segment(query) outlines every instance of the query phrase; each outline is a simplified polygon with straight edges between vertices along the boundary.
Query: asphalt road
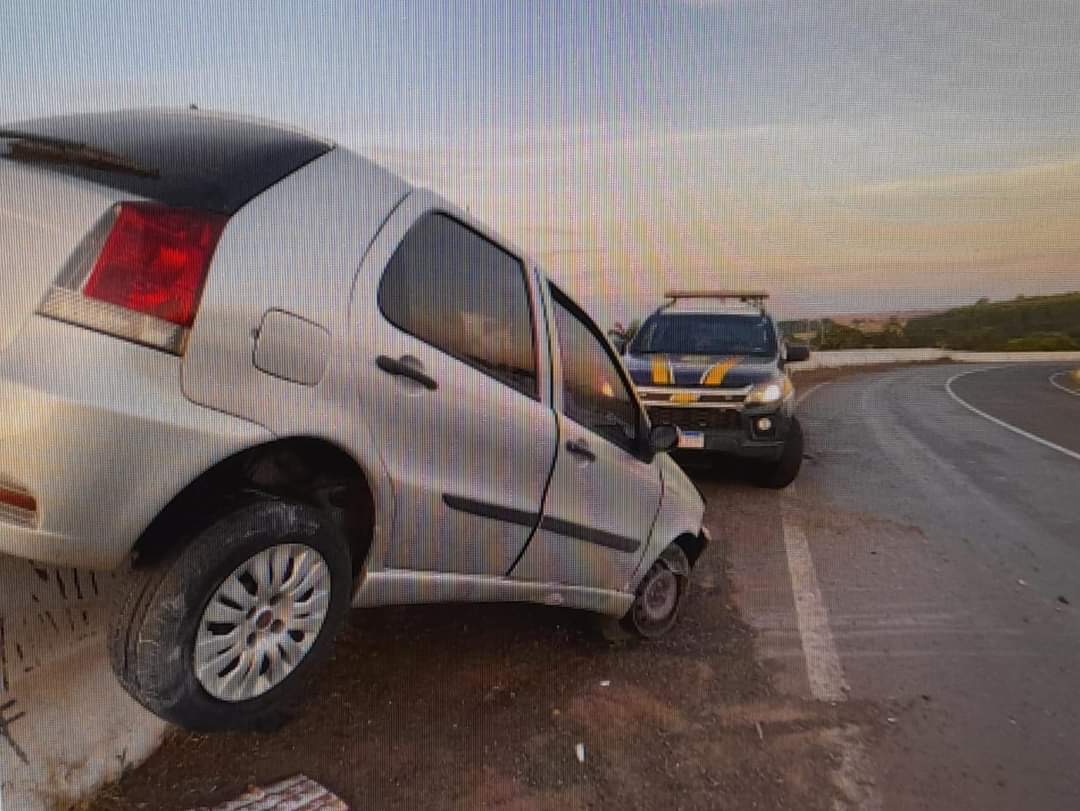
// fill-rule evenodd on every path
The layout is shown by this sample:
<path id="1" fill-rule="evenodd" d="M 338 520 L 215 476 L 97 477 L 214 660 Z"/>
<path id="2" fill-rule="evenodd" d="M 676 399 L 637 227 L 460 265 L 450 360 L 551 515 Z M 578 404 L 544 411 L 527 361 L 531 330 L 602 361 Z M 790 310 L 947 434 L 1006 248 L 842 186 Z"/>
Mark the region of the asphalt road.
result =
<path id="1" fill-rule="evenodd" d="M 884 731 L 865 736 L 865 761 L 859 779 L 873 791 L 866 805 L 894 809 L 1080 809 L 1080 398 L 1049 384 L 1059 366 L 970 367 L 949 365 L 908 368 L 843 378 L 810 392 L 800 409 L 808 440 L 808 458 L 795 488 L 783 493 L 754 492 L 721 479 L 704 482 L 714 529 L 727 537 L 737 600 L 745 617 L 759 630 L 758 649 L 782 690 L 839 703 L 863 701 L 880 708 Z"/>

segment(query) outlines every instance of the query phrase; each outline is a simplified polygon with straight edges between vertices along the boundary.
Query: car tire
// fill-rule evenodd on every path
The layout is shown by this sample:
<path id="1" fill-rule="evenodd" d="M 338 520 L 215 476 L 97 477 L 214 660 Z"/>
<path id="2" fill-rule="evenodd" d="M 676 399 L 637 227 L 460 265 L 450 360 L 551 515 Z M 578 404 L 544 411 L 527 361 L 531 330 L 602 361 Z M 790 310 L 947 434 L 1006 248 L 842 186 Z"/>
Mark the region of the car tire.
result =
<path id="1" fill-rule="evenodd" d="M 352 573 L 349 546 L 337 528 L 319 508 L 262 495 L 240 501 L 179 538 L 175 552 L 145 569 L 135 568 L 109 626 L 109 651 L 113 670 L 126 691 L 145 708 L 167 721 L 193 731 L 271 729 L 281 725 L 304 690 L 306 681 L 331 649 L 333 639 L 345 619 L 351 599 Z"/>
<path id="2" fill-rule="evenodd" d="M 691 567 L 684 551 L 679 545 L 673 543 L 666 548 L 652 565 L 637 588 L 634 603 L 618 625 L 633 638 L 656 639 L 666 634 L 676 623 L 689 587 Z"/>
<path id="3" fill-rule="evenodd" d="M 777 461 L 760 465 L 756 472 L 755 482 L 758 486 L 775 489 L 781 489 L 791 484 L 797 477 L 801 467 L 804 449 L 804 440 L 800 422 L 793 416 L 782 451 L 781 457 Z"/>

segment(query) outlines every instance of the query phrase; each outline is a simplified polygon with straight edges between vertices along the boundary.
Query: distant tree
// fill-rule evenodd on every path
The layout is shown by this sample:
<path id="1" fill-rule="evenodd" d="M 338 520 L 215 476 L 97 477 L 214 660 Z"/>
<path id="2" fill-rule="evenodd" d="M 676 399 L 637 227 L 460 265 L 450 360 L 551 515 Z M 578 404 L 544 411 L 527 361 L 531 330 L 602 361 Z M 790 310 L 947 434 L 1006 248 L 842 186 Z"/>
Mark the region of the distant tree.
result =
<path id="1" fill-rule="evenodd" d="M 842 325 L 826 320 L 823 324 L 816 341 L 811 342 L 813 347 L 825 350 L 852 349 L 864 348 L 867 344 L 867 336 L 859 329 Z"/>
<path id="2" fill-rule="evenodd" d="M 1058 332 L 1050 333 L 1037 333 L 1027 336 L 1008 340 L 1005 348 L 1009 351 L 1067 351 L 1080 349 L 1080 343 L 1064 333 Z"/>

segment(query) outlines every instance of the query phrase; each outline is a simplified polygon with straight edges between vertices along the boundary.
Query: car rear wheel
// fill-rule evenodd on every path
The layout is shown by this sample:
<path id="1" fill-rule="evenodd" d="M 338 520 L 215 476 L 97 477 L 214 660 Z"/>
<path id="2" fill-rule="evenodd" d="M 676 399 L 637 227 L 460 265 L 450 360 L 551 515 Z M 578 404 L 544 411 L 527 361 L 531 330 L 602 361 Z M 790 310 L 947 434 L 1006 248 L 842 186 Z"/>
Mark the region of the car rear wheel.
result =
<path id="1" fill-rule="evenodd" d="M 327 653 L 349 607 L 352 580 L 350 554 L 344 537 L 319 509 L 303 504 L 261 498 L 235 507 L 189 535 L 172 556 L 145 570 L 137 570 L 111 623 L 109 643 L 113 669 L 125 689 L 147 709 L 169 722 L 194 730 L 270 728 L 284 722 L 290 705 L 299 697 L 312 670 Z"/>
<path id="2" fill-rule="evenodd" d="M 762 487 L 780 489 L 788 486 L 794 481 L 800 470 L 803 457 L 804 441 L 801 425 L 797 418 L 793 417 L 786 438 L 780 459 L 774 462 L 761 464 L 755 472 L 755 483 Z"/>

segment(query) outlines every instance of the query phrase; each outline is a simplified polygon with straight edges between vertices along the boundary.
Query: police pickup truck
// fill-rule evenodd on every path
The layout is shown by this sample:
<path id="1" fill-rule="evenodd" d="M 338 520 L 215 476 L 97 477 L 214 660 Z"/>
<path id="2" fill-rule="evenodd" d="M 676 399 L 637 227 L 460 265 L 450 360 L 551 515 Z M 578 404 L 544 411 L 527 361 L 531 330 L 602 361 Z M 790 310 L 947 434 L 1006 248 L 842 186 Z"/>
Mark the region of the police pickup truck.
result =
<path id="1" fill-rule="evenodd" d="M 789 345 L 778 337 L 774 321 L 764 308 L 767 293 L 748 291 L 688 291 L 666 292 L 667 302 L 650 315 L 622 350 L 627 367 L 653 423 L 674 424 L 681 434 L 674 456 L 682 461 L 709 460 L 720 454 L 751 460 L 753 480 L 764 487 L 783 488 L 796 479 L 803 455 L 803 432 L 794 412 L 794 388 L 784 365 L 809 358 L 808 347 Z"/>

